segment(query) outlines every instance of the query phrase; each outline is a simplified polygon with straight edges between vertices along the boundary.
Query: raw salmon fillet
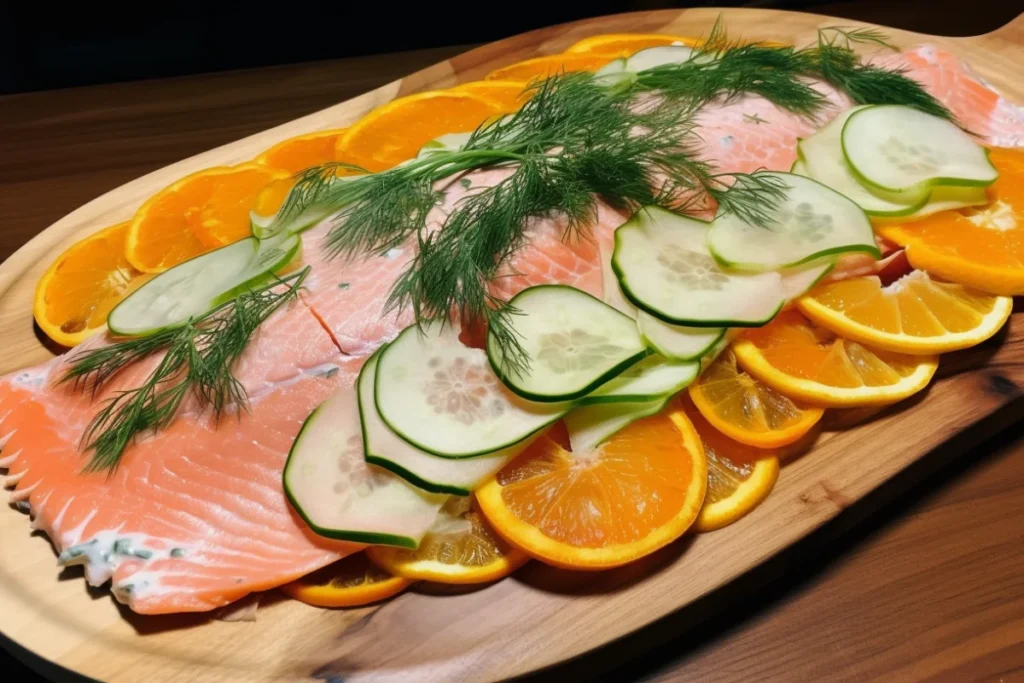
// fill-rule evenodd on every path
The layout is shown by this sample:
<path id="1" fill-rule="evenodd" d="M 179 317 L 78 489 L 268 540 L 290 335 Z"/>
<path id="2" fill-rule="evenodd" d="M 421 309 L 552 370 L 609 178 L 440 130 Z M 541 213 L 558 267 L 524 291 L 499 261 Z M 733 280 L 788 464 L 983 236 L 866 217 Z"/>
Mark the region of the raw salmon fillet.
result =
<path id="1" fill-rule="evenodd" d="M 8 467 L 7 485 L 14 485 L 11 500 L 29 503 L 34 527 L 47 532 L 66 564 L 84 563 L 88 581 L 95 586 L 110 580 L 114 596 L 139 613 L 202 611 L 225 605 L 253 591 L 274 587 L 332 562 L 356 547 L 315 536 L 289 506 L 280 483 L 284 462 L 303 421 L 318 404 L 342 387 L 351 387 L 361 361 L 343 356 L 301 301 L 276 313 L 258 333 L 235 372 L 250 396 L 250 413 L 224 415 L 218 425 L 209 415 L 187 410 L 166 430 L 129 448 L 115 472 L 82 474 L 87 459 L 78 447 L 83 431 L 102 400 L 118 389 L 137 386 L 157 358 L 126 371 L 95 399 L 68 386 L 53 386 L 66 369 L 66 356 L 0 380 L 0 429 L 4 442 L 0 466 Z"/>

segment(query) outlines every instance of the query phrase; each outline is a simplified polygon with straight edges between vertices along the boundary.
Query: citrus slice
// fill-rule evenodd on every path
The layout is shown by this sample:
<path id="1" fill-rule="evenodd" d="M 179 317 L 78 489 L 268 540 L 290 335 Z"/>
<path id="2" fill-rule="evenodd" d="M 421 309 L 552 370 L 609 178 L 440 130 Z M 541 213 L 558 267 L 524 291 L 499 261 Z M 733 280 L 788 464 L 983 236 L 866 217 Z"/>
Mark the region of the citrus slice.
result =
<path id="1" fill-rule="evenodd" d="M 784 395 L 826 407 L 842 407 L 891 403 L 906 398 L 927 386 L 937 367 L 937 356 L 907 355 L 871 348 L 843 338 L 812 323 L 795 309 L 782 313 L 765 327 L 752 330 L 733 343 L 733 349 L 740 364 L 748 373 Z"/>
<path id="2" fill-rule="evenodd" d="M 468 92 L 448 91 L 426 92 L 397 99 L 372 111 L 348 129 L 337 141 L 336 158 L 348 160 L 373 172 L 384 170 L 415 156 L 425 143 L 444 134 L 474 131 L 480 124 L 504 111 L 500 104 L 481 95 Z"/>
<path id="3" fill-rule="evenodd" d="M 347 129 L 334 129 L 313 132 L 284 140 L 269 148 L 256 158 L 256 163 L 293 173 L 335 160 L 335 150 L 338 139 Z"/>
<path id="4" fill-rule="evenodd" d="M 548 564 L 570 569 L 602 569 L 624 565 L 651 553 L 678 538 L 692 525 L 700 511 L 707 484 L 707 465 L 699 437 L 683 412 L 673 409 L 634 422 L 588 453 L 570 453 L 564 426 L 548 431 L 476 492 L 483 513 L 502 537 L 528 554 Z"/>
<path id="5" fill-rule="evenodd" d="M 915 271 L 884 287 L 878 277 L 869 276 L 825 283 L 798 301 L 798 308 L 812 321 L 847 338 L 882 349 L 912 354 L 949 352 L 974 346 L 993 336 L 1004 324 L 1013 311 L 1013 298 L 989 295 L 957 284 L 933 281 L 924 271 Z"/>
<path id="6" fill-rule="evenodd" d="M 125 257 L 125 244 L 130 224 L 126 222 L 105 229 L 74 244 L 60 254 L 38 282 L 34 296 L 33 314 L 41 329 L 54 341 L 68 347 L 74 346 L 106 328 L 107 316 L 114 306 L 150 278 L 133 267 Z"/>
<path id="7" fill-rule="evenodd" d="M 467 497 L 452 496 L 442 508 L 438 523 L 422 540 L 418 549 L 410 550 L 393 547 L 375 546 L 367 550 L 370 559 L 390 573 L 411 580 L 426 580 L 452 584 L 470 584 L 494 581 L 507 576 L 524 564 L 529 558 L 526 554 L 508 544 L 496 535 L 475 504 Z"/>
<path id="8" fill-rule="evenodd" d="M 496 69 L 486 76 L 486 80 L 492 80 L 515 81 L 523 83 L 528 83 L 537 79 L 547 78 L 563 72 L 588 71 L 595 71 L 614 59 L 615 55 L 591 54 L 569 54 L 563 53 L 529 59 Z"/>
<path id="9" fill-rule="evenodd" d="M 274 180 L 288 178 L 288 172 L 252 163 L 206 169 L 185 177 L 165 188 L 146 201 L 134 216 L 128 233 L 125 255 L 133 266 L 143 272 L 158 273 L 205 252 L 249 236 L 251 232 L 249 211 L 253 209 L 262 190 Z"/>
<path id="10" fill-rule="evenodd" d="M 991 149 L 989 159 L 999 172 L 999 177 L 987 190 L 990 203 L 986 205 L 941 212 L 911 223 L 876 226 L 877 231 L 887 238 L 905 247 L 911 265 L 947 280 L 970 286 L 989 293 L 1009 296 L 1024 294 L 1024 149 Z"/>
<path id="11" fill-rule="evenodd" d="M 575 43 L 565 51 L 570 54 L 585 53 L 608 55 L 615 57 L 626 57 L 646 48 L 674 44 L 680 44 L 693 47 L 701 41 L 695 38 L 661 34 L 626 34 L 603 34 L 589 37 Z"/>
<path id="12" fill-rule="evenodd" d="M 516 111 L 528 100 L 531 94 L 525 87 L 524 83 L 517 81 L 493 80 L 485 80 L 466 83 L 451 89 L 452 92 L 469 93 L 481 96 L 499 105 L 504 113 Z"/>
<path id="13" fill-rule="evenodd" d="M 708 467 L 708 482 L 705 500 L 694 526 L 696 530 L 705 532 L 722 528 L 736 521 L 751 511 L 767 498 L 774 486 L 779 472 L 779 454 L 777 450 L 755 448 L 730 438 L 713 426 L 690 400 L 683 399 L 680 403 L 702 441 Z"/>
<path id="14" fill-rule="evenodd" d="M 414 582 L 409 580 L 391 575 L 370 561 L 365 552 L 357 552 L 280 588 L 286 595 L 311 605 L 322 607 L 355 607 L 380 601 L 396 595 Z"/>
<path id="15" fill-rule="evenodd" d="M 758 448 L 776 448 L 794 443 L 806 434 L 821 418 L 824 412 L 821 408 L 800 406 L 763 383 L 755 379 L 738 367 L 735 354 L 727 348 L 701 375 L 689 388 L 689 395 L 697 409 L 712 426 L 735 441 Z"/>

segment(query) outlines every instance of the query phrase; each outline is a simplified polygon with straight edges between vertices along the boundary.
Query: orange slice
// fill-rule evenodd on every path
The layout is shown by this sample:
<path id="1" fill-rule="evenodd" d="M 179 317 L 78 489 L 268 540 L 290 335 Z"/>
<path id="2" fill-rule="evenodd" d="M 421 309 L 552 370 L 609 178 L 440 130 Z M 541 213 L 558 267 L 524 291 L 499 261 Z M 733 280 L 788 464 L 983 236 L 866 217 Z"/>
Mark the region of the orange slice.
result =
<path id="1" fill-rule="evenodd" d="M 1012 296 L 1024 294 L 1024 149 L 991 149 L 989 158 L 1001 175 L 988 189 L 989 205 L 941 212 L 911 223 L 875 226 L 883 236 L 905 247 L 910 264 L 948 281 L 960 283 L 993 294 Z"/>
<path id="2" fill-rule="evenodd" d="M 76 243 L 60 254 L 38 282 L 34 296 L 33 314 L 41 329 L 54 341 L 68 347 L 74 346 L 106 328 L 107 316 L 114 306 L 151 277 L 140 272 L 125 259 L 125 244 L 130 224 L 126 222 L 105 229 Z"/>
<path id="3" fill-rule="evenodd" d="M 474 131 L 481 123 L 505 111 L 500 104 L 481 95 L 467 92 L 435 91 L 413 95 L 395 100 L 374 110 L 349 128 L 338 140 L 336 155 L 338 159 L 345 159 L 374 172 L 384 170 L 415 156 L 424 143 L 445 134 Z"/>
<path id="4" fill-rule="evenodd" d="M 322 607 L 355 607 L 380 601 L 396 595 L 412 584 L 410 580 L 390 575 L 370 561 L 364 552 L 357 552 L 280 588 L 286 595 L 311 605 Z"/>
<path id="5" fill-rule="evenodd" d="M 379 546 L 370 547 L 367 551 L 371 560 L 393 575 L 412 580 L 428 580 L 442 583 L 461 584 L 483 583 L 497 580 L 510 574 L 530 559 L 526 554 L 508 544 L 496 535 L 470 498 L 454 496 L 442 508 L 440 522 L 424 538 L 416 550 Z"/>
<path id="6" fill-rule="evenodd" d="M 595 71 L 617 57 L 613 55 L 591 54 L 568 54 L 564 53 L 534 58 L 519 62 L 494 70 L 486 76 L 486 80 L 492 80 L 515 81 L 523 83 L 528 83 L 537 79 L 546 78 L 564 72 L 587 71 Z"/>
<path id="7" fill-rule="evenodd" d="M 780 453 L 776 450 L 755 448 L 732 439 L 711 425 L 691 401 L 684 399 L 680 403 L 701 439 L 708 465 L 708 482 L 705 500 L 694 526 L 696 530 L 705 532 L 722 528 L 733 523 L 747 514 L 767 498 L 773 488 L 778 477 Z"/>
<path id="8" fill-rule="evenodd" d="M 960 285 L 934 281 L 923 271 L 914 271 L 884 288 L 878 277 L 870 276 L 825 283 L 798 301 L 798 307 L 812 321 L 847 338 L 882 349 L 913 354 L 942 353 L 971 347 L 991 337 L 1005 324 L 1013 309 L 1013 298 L 989 295 Z"/>
<path id="9" fill-rule="evenodd" d="M 294 173 L 335 160 L 335 150 L 338 139 L 347 129 L 333 129 L 310 133 L 287 139 L 269 148 L 256 158 L 256 163 Z"/>
<path id="10" fill-rule="evenodd" d="M 525 87 L 524 83 L 516 81 L 491 80 L 469 82 L 452 88 L 451 92 L 469 93 L 481 96 L 499 105 L 504 113 L 516 111 L 528 100 L 531 94 Z"/>
<path id="11" fill-rule="evenodd" d="M 707 464 L 698 435 L 684 413 L 676 409 L 634 422 L 590 453 L 576 454 L 569 452 L 563 428 L 546 433 L 476 492 L 480 507 L 497 532 L 515 546 L 545 563 L 571 569 L 602 569 L 623 565 L 649 554 L 678 538 L 692 525 L 700 511 L 707 484 Z"/>
<path id="12" fill-rule="evenodd" d="M 738 367 L 735 355 L 731 349 L 725 349 L 689 388 L 689 395 L 697 409 L 714 428 L 737 442 L 758 448 L 776 448 L 794 443 L 806 434 L 821 418 L 824 413 L 822 409 L 801 406 L 755 379 Z"/>
<path id="13" fill-rule="evenodd" d="M 926 387 L 936 370 L 938 361 L 937 356 L 907 355 L 871 348 L 843 338 L 810 322 L 799 311 L 791 310 L 780 314 L 765 327 L 752 330 L 733 344 L 733 349 L 742 367 L 751 375 L 786 396 L 827 407 L 842 407 L 887 404 L 907 397 Z"/>
<path id="14" fill-rule="evenodd" d="M 251 234 L 249 212 L 256 204 L 261 191 L 274 180 L 288 178 L 287 172 L 252 163 L 235 166 L 210 168 L 192 174 L 163 189 L 144 203 L 133 218 L 128 234 L 125 254 L 129 262 L 140 271 L 158 273 L 207 251 L 247 237 Z"/>
<path id="15" fill-rule="evenodd" d="M 616 58 L 630 56 L 638 51 L 646 48 L 680 43 L 687 46 L 696 46 L 700 41 L 695 38 L 661 34 L 603 34 L 589 37 L 579 41 L 568 48 L 565 53 L 592 53 L 611 56 Z"/>

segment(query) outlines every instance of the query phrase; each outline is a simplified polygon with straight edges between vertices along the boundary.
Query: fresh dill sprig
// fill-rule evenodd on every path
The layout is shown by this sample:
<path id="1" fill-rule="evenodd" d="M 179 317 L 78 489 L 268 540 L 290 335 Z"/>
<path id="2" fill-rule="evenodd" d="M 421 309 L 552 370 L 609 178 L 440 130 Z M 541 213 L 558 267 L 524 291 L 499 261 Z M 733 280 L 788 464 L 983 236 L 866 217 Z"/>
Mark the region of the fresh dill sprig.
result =
<path id="1" fill-rule="evenodd" d="M 247 291 L 182 326 L 158 332 L 149 336 L 128 339 L 72 356 L 70 368 L 60 380 L 95 393 L 125 367 L 154 353 L 166 351 L 159 362 L 140 386 L 115 393 L 89 423 L 82 438 L 83 450 L 93 452 L 85 471 L 109 471 L 116 468 L 124 452 L 139 434 L 162 430 L 172 422 L 184 400 L 191 395 L 202 409 L 209 408 L 217 418 L 230 406 L 247 407 L 248 397 L 242 385 L 233 374 L 233 369 L 257 329 L 273 313 L 296 296 L 309 271 L 309 267 L 257 289 Z"/>

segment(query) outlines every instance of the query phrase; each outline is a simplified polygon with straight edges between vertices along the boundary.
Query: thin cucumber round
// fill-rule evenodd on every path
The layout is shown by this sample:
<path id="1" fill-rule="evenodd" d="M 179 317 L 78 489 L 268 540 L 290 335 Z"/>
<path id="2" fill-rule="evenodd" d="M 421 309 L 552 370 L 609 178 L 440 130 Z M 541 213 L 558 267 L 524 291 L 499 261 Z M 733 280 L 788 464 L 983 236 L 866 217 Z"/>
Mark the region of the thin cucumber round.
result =
<path id="1" fill-rule="evenodd" d="M 635 79 L 635 74 L 627 68 L 627 59 L 621 58 L 610 62 L 595 72 L 593 78 L 596 83 L 609 89 L 615 91 L 623 89 L 629 86 Z"/>
<path id="2" fill-rule="evenodd" d="M 692 48 L 682 45 L 666 45 L 642 49 L 626 59 L 625 70 L 635 73 L 669 64 L 679 64 L 687 61 L 692 58 L 694 52 Z"/>
<path id="3" fill-rule="evenodd" d="M 307 418 L 293 444 L 283 472 L 283 487 L 292 506 L 315 533 L 328 538 L 364 543 L 390 545 L 415 549 L 433 524 L 447 496 L 423 492 L 392 473 L 364 462 L 359 416 L 350 388 L 346 386 L 322 404 Z"/>
<path id="4" fill-rule="evenodd" d="M 858 179 L 867 186 L 889 192 L 903 192 L 942 185 L 987 186 L 998 177 L 998 173 L 989 160 L 985 148 L 975 142 L 969 135 L 947 120 L 901 105 L 877 105 L 858 110 L 847 119 L 841 134 L 843 154 Z"/>
<path id="5" fill-rule="evenodd" d="M 407 328 L 382 352 L 378 362 L 375 383 L 375 402 L 379 415 L 396 435 L 423 451 L 446 458 L 468 458 L 491 454 L 524 441 L 561 417 L 572 407 L 572 403 L 541 403 L 526 401 L 506 388 L 493 372 L 484 351 L 465 346 L 458 339 L 459 331 L 452 326 L 435 323 L 423 326 L 422 331 L 414 325 Z"/>
<path id="6" fill-rule="evenodd" d="M 836 118 L 812 136 L 798 143 L 799 156 L 805 165 L 806 173 L 801 173 L 835 190 L 861 207 L 868 215 L 890 217 L 910 215 L 922 208 L 928 200 L 928 189 L 916 189 L 903 193 L 886 193 L 876 188 L 872 189 L 862 184 L 845 159 L 842 147 L 842 132 L 848 118 L 866 107 L 855 107 L 839 114 Z"/>
<path id="7" fill-rule="evenodd" d="M 752 327 L 764 325 L 774 317 L 784 303 L 780 276 L 775 272 L 750 274 L 725 271 L 710 254 L 708 247 L 708 224 L 655 207 L 645 207 L 615 231 L 615 248 L 612 264 L 625 297 L 640 309 L 667 323 L 695 327 Z"/>
<path id="8" fill-rule="evenodd" d="M 380 417 L 374 401 L 374 390 L 377 364 L 381 351 L 377 350 L 364 364 L 357 381 L 358 403 L 363 437 L 364 457 L 367 462 L 390 470 L 415 486 L 430 492 L 467 496 L 481 483 L 496 472 L 525 447 L 526 442 L 492 455 L 460 460 L 441 458 L 421 450 L 401 439 L 392 432 Z"/>
<path id="9" fill-rule="evenodd" d="M 565 285 L 539 285 L 525 289 L 510 300 L 509 305 L 517 311 L 511 322 L 521 350 L 525 353 L 529 365 L 524 369 L 516 369 L 503 357 L 503 351 L 492 331 L 488 334 L 487 354 L 494 371 L 512 391 L 528 400 L 546 402 L 567 401 L 585 396 L 647 355 L 648 351 L 638 333 L 634 320 L 586 292 Z"/>
<path id="10" fill-rule="evenodd" d="M 433 154 L 447 152 L 455 152 L 462 149 L 472 136 L 472 132 L 462 132 L 458 133 L 450 133 L 442 135 L 427 142 L 421 147 L 417 154 L 417 158 L 422 158 Z"/>
<path id="11" fill-rule="evenodd" d="M 990 202 L 985 187 L 973 187 L 941 186 L 933 189 L 927 201 L 921 208 L 910 214 L 899 217 L 883 217 L 877 216 L 873 218 L 884 223 L 905 222 L 921 218 L 944 211 L 973 206 L 981 206 Z"/>
<path id="12" fill-rule="evenodd" d="M 774 213 L 772 225 L 766 227 L 753 225 L 732 213 L 717 217 L 712 223 L 709 234 L 710 251 L 719 262 L 731 269 L 753 272 L 769 271 L 796 266 L 843 253 L 864 252 L 880 257 L 870 221 L 862 209 L 850 199 L 812 179 L 790 173 L 766 172 L 789 186 Z"/>
<path id="13" fill-rule="evenodd" d="M 640 310 L 637 316 L 637 324 L 639 332 L 647 344 L 663 357 L 676 361 L 688 361 L 699 360 L 725 335 L 725 328 L 697 328 L 668 324 Z"/>
<path id="14" fill-rule="evenodd" d="M 158 275 L 134 292 L 111 311 L 107 320 L 110 331 L 117 336 L 145 336 L 179 325 L 204 314 L 248 288 L 262 283 L 291 261 L 301 245 L 300 237 L 295 235 L 282 235 L 265 241 L 248 238 L 186 261 Z"/>
<path id="15" fill-rule="evenodd" d="M 604 403 L 645 402 L 683 391 L 697 376 L 699 371 L 699 362 L 671 362 L 660 356 L 652 355 L 639 362 L 580 401 L 580 405 L 590 405 Z"/>
<path id="16" fill-rule="evenodd" d="M 636 306 L 627 300 L 621 289 L 618 279 L 612 267 L 612 253 L 606 253 L 607 249 L 603 247 L 599 250 L 602 261 L 603 295 L 602 300 L 606 303 L 630 318 L 636 320 L 639 312 Z"/>
<path id="17" fill-rule="evenodd" d="M 576 456 L 585 457 L 601 444 L 616 433 L 635 421 L 659 413 L 666 405 L 672 396 L 664 396 L 650 401 L 629 403 L 608 403 L 579 407 L 565 416 L 565 423 L 569 436 L 572 451 Z"/>

